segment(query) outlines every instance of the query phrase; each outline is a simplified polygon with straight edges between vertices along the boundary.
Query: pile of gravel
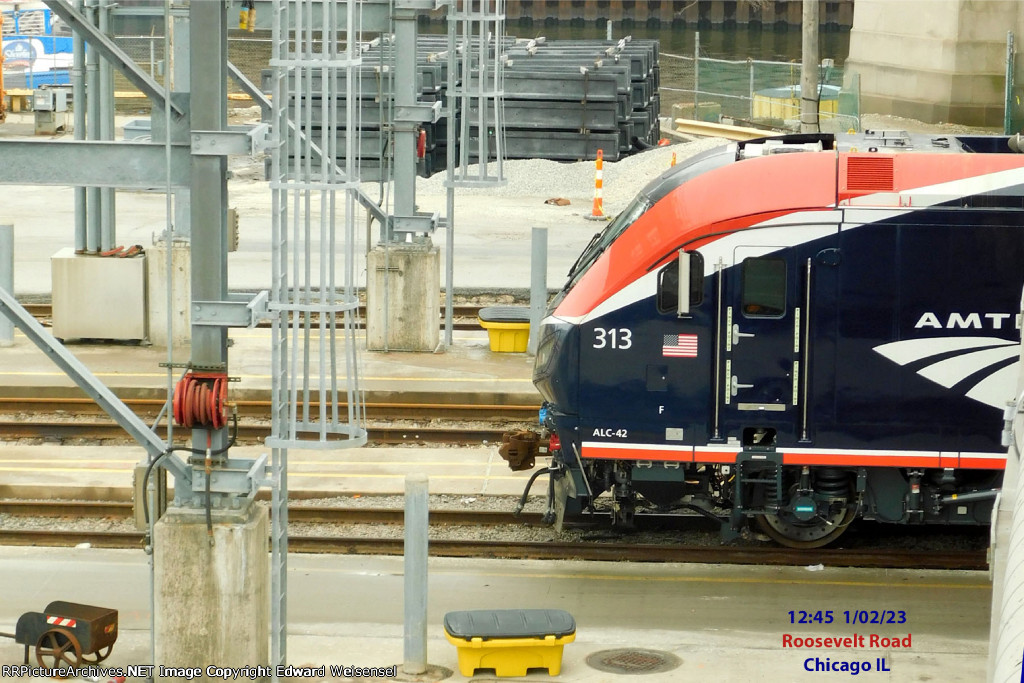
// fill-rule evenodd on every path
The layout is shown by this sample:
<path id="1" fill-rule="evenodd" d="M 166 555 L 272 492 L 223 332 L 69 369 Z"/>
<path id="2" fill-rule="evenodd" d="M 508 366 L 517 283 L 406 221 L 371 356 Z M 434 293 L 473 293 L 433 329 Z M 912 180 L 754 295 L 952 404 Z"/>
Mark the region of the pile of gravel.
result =
<path id="1" fill-rule="evenodd" d="M 505 171 L 508 181 L 505 186 L 480 188 L 457 188 L 456 194 L 480 194 L 498 197 L 527 197 L 589 199 L 593 196 L 595 183 L 595 165 L 594 161 L 562 162 L 540 159 L 525 159 L 505 161 Z M 673 153 L 677 164 L 694 155 L 728 142 L 719 138 L 709 138 L 696 141 L 654 148 L 622 159 L 616 162 L 603 162 L 603 189 L 605 201 L 627 201 L 637 194 L 646 184 L 670 168 Z M 445 172 L 417 182 L 417 192 L 428 195 L 445 194 Z M 495 162 L 489 165 L 490 173 L 497 173 Z"/>

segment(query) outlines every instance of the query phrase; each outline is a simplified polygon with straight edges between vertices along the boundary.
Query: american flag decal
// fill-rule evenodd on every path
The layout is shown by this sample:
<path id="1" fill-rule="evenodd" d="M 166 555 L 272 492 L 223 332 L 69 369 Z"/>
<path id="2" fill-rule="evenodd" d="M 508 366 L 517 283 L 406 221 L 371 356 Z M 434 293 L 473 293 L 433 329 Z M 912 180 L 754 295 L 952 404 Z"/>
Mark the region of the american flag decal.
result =
<path id="1" fill-rule="evenodd" d="M 664 335 L 663 340 L 662 355 L 666 357 L 679 357 L 696 358 L 698 354 L 698 338 L 696 334 L 680 334 L 676 335 Z"/>

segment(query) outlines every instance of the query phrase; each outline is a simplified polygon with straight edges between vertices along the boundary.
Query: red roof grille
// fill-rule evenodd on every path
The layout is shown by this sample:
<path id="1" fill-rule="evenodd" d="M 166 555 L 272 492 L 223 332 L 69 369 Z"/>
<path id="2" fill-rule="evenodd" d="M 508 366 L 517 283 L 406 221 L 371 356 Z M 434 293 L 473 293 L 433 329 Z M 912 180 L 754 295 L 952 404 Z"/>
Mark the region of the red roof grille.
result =
<path id="1" fill-rule="evenodd" d="M 846 187 L 850 191 L 894 191 L 894 161 L 892 156 L 872 156 L 870 157 L 848 157 L 847 162 Z"/>

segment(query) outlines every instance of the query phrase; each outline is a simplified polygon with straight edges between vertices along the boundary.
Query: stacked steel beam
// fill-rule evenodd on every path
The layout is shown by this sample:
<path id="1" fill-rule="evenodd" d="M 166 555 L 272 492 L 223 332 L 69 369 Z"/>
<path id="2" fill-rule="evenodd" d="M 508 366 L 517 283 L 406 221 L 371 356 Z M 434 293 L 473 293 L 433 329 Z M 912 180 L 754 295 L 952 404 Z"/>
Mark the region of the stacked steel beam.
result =
<path id="1" fill-rule="evenodd" d="M 657 143 L 660 136 L 658 81 L 658 40 L 572 41 L 519 40 L 506 37 L 504 78 L 505 158 L 540 158 L 569 161 L 596 158 L 599 148 L 610 162 Z M 359 73 L 357 110 L 361 129 L 358 139 L 362 178 L 386 177 L 389 139 L 386 132 L 393 108 L 391 60 L 392 43 L 378 39 L 366 47 Z M 420 35 L 417 44 L 417 79 L 420 102 L 440 104 L 440 116 L 436 122 L 423 124 L 422 155 L 419 172 L 425 177 L 444 169 L 446 161 L 447 109 L 447 36 Z M 312 84 L 313 100 L 291 105 L 302 110 L 296 119 L 318 141 L 321 120 L 329 107 L 336 107 L 341 121 L 345 116 L 345 75 L 341 72 L 326 89 L 318 82 Z M 345 155 L 345 136 L 339 136 L 333 154 L 339 158 Z M 469 116 L 471 121 L 479 119 L 479 112 L 456 111 L 455 117 Z M 488 135 L 494 134 L 490 118 L 481 122 Z M 470 138 L 480 134 L 480 124 L 470 126 Z M 264 89 L 269 88 L 269 72 L 263 72 Z"/>
<path id="2" fill-rule="evenodd" d="M 505 71 L 506 150 L 509 158 L 545 158 L 563 160 L 594 159 L 601 148 L 605 159 L 612 161 L 656 143 L 660 137 L 658 81 L 659 41 L 623 39 L 619 41 L 518 41 L 509 51 Z"/>

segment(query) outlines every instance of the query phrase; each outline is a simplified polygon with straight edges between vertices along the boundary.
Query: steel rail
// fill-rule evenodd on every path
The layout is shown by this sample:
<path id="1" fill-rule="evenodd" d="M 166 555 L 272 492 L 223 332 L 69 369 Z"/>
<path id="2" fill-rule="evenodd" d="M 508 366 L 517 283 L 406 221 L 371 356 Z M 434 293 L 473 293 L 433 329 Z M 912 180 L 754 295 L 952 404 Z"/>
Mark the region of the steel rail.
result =
<path id="1" fill-rule="evenodd" d="M 21 517 L 130 519 L 133 514 L 133 503 L 129 501 L 50 501 L 6 500 L 0 502 L 0 513 Z M 405 510 L 377 507 L 333 507 L 293 504 L 289 506 L 289 523 L 345 524 L 403 524 Z M 541 513 L 523 513 L 517 518 L 510 511 L 478 510 L 431 510 L 429 517 L 430 524 L 438 526 L 469 526 L 536 525 L 541 523 Z"/>
<path id="2" fill-rule="evenodd" d="M 369 419 L 391 420 L 396 419 L 423 419 L 518 420 L 535 420 L 540 404 L 489 404 L 388 402 L 366 402 L 366 414 Z M 98 414 L 103 411 L 90 399 L 83 397 L 29 397 L 5 396 L 0 398 L 0 413 L 49 413 L 64 412 L 81 415 Z M 270 418 L 270 401 L 259 399 L 237 399 L 232 402 L 241 417 L 251 417 Z M 154 416 L 166 404 L 163 398 L 121 398 L 124 403 L 132 408 L 139 415 Z M 345 403 L 338 403 L 339 410 L 343 410 Z M 312 406 L 319 407 L 315 401 Z"/>
<path id="3" fill-rule="evenodd" d="M 514 559 L 564 559 L 592 561 L 727 564 L 784 566 L 826 564 L 833 567 L 898 568 L 936 570 L 984 570 L 988 567 L 985 551 L 848 550 L 844 549 L 795 551 L 777 547 L 679 546 L 626 543 L 565 543 L 463 540 L 432 540 L 428 548 L 432 556 Z M 68 547 L 86 543 L 99 548 L 143 548 L 143 533 L 33 530 L 0 530 L 0 545 L 24 545 Z M 319 536 L 289 536 L 289 548 L 291 552 L 329 554 L 402 555 L 403 538 L 362 538 Z"/>

